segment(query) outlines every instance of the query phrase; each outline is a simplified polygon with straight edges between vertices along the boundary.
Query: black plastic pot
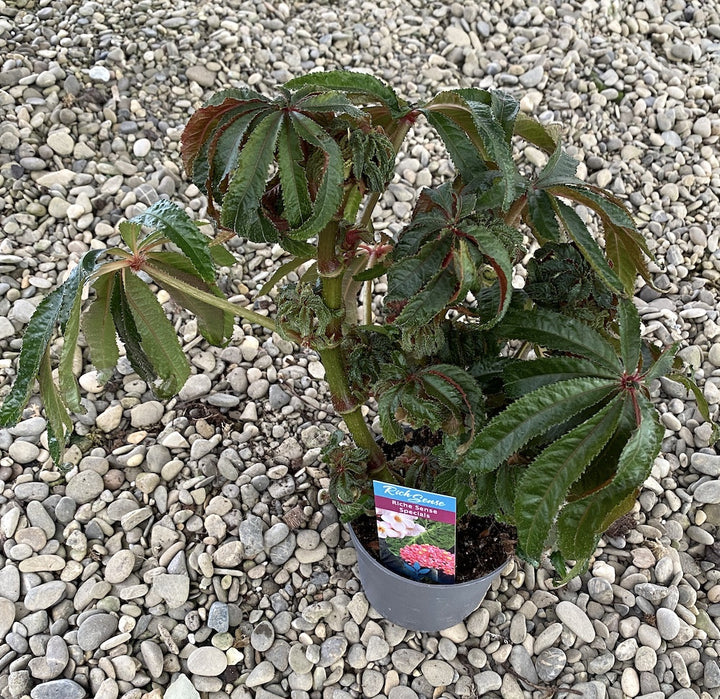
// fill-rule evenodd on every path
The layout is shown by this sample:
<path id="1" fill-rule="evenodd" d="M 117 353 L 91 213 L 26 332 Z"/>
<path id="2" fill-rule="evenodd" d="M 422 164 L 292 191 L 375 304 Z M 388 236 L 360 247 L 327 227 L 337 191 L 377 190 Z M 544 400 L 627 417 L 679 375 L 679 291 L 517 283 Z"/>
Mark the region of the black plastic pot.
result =
<path id="1" fill-rule="evenodd" d="M 359 542 L 351 525 L 347 526 L 357 554 L 359 576 L 366 596 L 371 605 L 387 619 L 404 628 L 420 631 L 439 631 L 459 623 L 480 605 L 494 580 L 499 577 L 506 563 L 487 576 L 468 582 L 447 585 L 423 583 L 403 577 L 384 567 Z"/>

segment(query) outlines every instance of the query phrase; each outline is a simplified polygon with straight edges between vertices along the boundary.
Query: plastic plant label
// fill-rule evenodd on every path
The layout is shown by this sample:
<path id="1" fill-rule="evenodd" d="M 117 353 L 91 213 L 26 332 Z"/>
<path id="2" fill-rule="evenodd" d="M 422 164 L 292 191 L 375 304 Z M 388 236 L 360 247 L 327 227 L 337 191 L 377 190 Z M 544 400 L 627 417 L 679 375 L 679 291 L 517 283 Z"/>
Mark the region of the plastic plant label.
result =
<path id="1" fill-rule="evenodd" d="M 456 498 L 403 486 L 373 480 L 375 506 L 377 521 L 380 560 L 384 566 L 401 575 L 420 582 L 450 584 L 455 583 Z"/>

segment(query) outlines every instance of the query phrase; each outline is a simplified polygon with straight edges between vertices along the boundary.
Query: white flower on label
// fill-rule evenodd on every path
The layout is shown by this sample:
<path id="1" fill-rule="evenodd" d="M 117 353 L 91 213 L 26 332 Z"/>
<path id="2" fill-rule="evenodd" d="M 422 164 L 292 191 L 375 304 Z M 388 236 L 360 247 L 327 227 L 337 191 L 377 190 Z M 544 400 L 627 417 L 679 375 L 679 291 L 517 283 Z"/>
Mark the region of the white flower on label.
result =
<path id="1" fill-rule="evenodd" d="M 379 519 L 377 524 L 378 530 L 378 536 L 381 538 L 402 538 L 412 536 L 416 536 L 425 532 L 425 528 L 416 522 L 414 516 L 403 514 L 390 510 L 380 508 L 376 508 L 376 512 Z"/>

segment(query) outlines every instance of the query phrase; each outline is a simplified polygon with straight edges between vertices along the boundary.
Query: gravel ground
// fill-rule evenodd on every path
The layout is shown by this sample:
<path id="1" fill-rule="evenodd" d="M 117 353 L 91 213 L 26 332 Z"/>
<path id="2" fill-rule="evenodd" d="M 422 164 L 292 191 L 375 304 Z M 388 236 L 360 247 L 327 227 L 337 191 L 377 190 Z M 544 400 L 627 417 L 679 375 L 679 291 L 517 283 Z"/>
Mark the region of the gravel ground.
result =
<path id="1" fill-rule="evenodd" d="M 77 441 L 67 453 L 74 466 L 64 477 L 49 464 L 41 412 L 35 398 L 19 426 L 0 434 L 0 696 L 39 699 L 238 699 L 461 698 L 474 696 L 710 699 L 720 698 L 720 542 L 720 459 L 693 398 L 671 380 L 657 384 L 654 397 L 667 430 L 662 453 L 636 504 L 634 520 L 605 538 L 589 573 L 554 591 L 548 570 L 512 562 L 483 605 L 463 623 L 438 634 L 412 633 L 386 622 L 369 608 L 354 572 L 355 553 L 326 498 L 327 477 L 317 457 L 335 422 L 318 360 L 276 337 L 238 323 L 231 348 L 208 348 L 192 320 L 168 304 L 195 372 L 177 399 L 159 403 L 124 361 L 110 384 L 100 386 L 80 347 L 77 368 L 87 412 L 76 420 Z M 637 300 L 648 339 L 679 342 L 716 419 L 720 400 L 719 242 L 720 20 L 717 4 L 703 0 L 426 2 L 416 0 L 317 2 L 142 0 L 0 0 L 0 395 L 8 390 L 23 328 L 37 304 L 86 250 L 116 244 L 115 223 L 168 196 L 203 217 L 205 201 L 180 171 L 179 136 L 191 111 L 216 88 L 249 85 L 263 91 L 308 69 L 369 68 L 411 99 L 451 86 L 502 87 L 521 97 L 523 110 L 564 123 L 566 144 L 580 162 L 579 175 L 626 198 L 657 258 L 652 268 L 654 286 L 638 287 Z M 450 174 L 452 166 L 419 123 L 401 153 L 394 183 L 376 213 L 379 228 L 411 212 L 414 188 Z M 237 243 L 238 265 L 222 281 L 230 295 L 251 298 L 277 264 L 282 251 Z M 526 158 L 537 163 L 542 154 L 529 148 Z"/>

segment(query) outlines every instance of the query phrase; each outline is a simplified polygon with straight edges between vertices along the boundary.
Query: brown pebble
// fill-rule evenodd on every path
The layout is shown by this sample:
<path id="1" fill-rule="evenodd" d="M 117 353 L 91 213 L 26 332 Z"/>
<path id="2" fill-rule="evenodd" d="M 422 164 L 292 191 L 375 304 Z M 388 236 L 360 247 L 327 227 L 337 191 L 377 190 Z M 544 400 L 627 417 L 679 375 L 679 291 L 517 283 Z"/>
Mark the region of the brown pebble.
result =
<path id="1" fill-rule="evenodd" d="M 123 470 L 119 469 L 110 469 L 103 478 L 104 484 L 106 488 L 112 491 L 117 490 L 125 483 L 125 475 Z"/>

